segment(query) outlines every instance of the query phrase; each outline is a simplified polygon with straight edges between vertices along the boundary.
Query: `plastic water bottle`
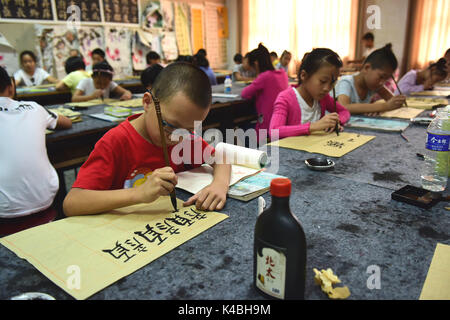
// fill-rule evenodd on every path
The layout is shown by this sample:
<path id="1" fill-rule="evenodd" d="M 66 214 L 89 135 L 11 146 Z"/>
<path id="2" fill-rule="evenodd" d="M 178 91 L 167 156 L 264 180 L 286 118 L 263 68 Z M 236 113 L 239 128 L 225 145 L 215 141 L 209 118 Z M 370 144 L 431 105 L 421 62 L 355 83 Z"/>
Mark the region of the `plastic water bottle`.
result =
<path id="1" fill-rule="evenodd" d="M 424 156 L 424 163 L 421 176 L 423 188 L 435 192 L 440 192 L 445 190 L 447 184 L 449 167 L 450 122 L 449 113 L 449 107 L 439 109 L 436 116 L 427 128 L 427 133 L 426 150 Z"/>
<path id="2" fill-rule="evenodd" d="M 254 262 L 253 283 L 257 291 L 265 297 L 275 299 L 304 299 L 304 295 L 306 278 L 306 271 L 307 251 L 305 234 L 301 225 L 296 216 L 292 214 L 289 204 L 289 199 L 291 192 L 291 181 L 286 178 L 276 178 L 271 181 L 270 191 L 272 196 L 272 202 L 270 207 L 262 212 L 258 217 L 255 227 L 254 238 Z"/>
<path id="3" fill-rule="evenodd" d="M 230 94 L 231 93 L 232 85 L 232 81 L 230 77 L 231 76 L 226 76 L 224 83 L 224 93 L 226 93 Z"/>

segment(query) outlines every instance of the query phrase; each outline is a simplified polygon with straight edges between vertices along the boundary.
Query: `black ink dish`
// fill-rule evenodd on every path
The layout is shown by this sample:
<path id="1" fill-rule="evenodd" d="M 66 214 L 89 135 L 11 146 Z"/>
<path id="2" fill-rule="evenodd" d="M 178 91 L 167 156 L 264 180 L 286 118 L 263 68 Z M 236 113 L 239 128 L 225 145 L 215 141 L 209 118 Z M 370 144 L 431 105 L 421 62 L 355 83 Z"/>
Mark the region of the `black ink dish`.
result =
<path id="1" fill-rule="evenodd" d="M 316 171 L 326 171 L 331 169 L 334 167 L 335 163 L 330 159 L 322 157 L 318 157 L 314 158 L 306 159 L 305 162 L 306 166 L 310 169 Z"/>

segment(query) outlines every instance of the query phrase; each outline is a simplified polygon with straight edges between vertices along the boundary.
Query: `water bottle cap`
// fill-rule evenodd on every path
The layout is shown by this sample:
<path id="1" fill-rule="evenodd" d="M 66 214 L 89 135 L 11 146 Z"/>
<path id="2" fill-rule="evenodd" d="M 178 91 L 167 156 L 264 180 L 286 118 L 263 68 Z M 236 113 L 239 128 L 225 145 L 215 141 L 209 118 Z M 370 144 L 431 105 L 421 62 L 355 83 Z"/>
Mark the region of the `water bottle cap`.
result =
<path id="1" fill-rule="evenodd" d="M 291 192 L 291 183 L 290 179 L 286 178 L 276 178 L 271 180 L 270 191 L 272 196 L 281 197 L 286 197 L 290 196 Z"/>

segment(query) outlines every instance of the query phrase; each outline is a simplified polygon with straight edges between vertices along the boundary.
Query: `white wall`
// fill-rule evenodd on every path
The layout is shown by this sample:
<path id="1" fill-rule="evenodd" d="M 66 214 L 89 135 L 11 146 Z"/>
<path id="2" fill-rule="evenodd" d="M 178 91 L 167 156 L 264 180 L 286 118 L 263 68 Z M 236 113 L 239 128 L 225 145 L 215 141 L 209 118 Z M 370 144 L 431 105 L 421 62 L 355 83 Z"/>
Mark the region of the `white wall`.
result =
<path id="1" fill-rule="evenodd" d="M 392 43 L 393 49 L 398 61 L 400 67 L 402 64 L 405 47 L 406 43 L 405 44 L 407 30 L 408 8 L 409 0 L 367 0 L 367 6 L 372 5 L 376 5 L 380 7 L 381 20 L 380 18 L 381 24 L 380 29 L 369 30 L 366 24 L 367 18 L 370 15 L 366 13 L 366 18 L 364 21 L 364 33 L 369 31 L 373 33 L 375 37 L 375 47 L 378 48 L 382 47 L 388 43 Z M 366 12 L 366 7 L 364 11 Z"/>
<path id="2" fill-rule="evenodd" d="M 238 0 L 226 0 L 226 6 L 228 10 L 229 39 L 227 41 L 227 59 L 228 69 L 231 70 L 234 64 L 233 58 L 236 53 L 238 53 L 238 42 L 240 38 L 238 36 Z"/>

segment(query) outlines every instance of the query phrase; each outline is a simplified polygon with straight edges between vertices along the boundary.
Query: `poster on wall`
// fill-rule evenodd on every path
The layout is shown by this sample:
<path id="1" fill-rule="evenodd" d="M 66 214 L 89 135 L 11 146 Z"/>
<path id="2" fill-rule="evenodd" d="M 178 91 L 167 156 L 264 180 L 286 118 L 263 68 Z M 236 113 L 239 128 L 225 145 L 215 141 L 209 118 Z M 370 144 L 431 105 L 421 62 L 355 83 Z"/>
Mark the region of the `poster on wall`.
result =
<path id="1" fill-rule="evenodd" d="M 180 55 L 192 55 L 192 50 L 190 37 L 189 20 L 189 5 L 184 3 L 174 3 L 175 11 L 175 27 L 176 37 L 178 49 Z"/>
<path id="2" fill-rule="evenodd" d="M 178 53 L 177 42 L 175 32 L 163 31 L 161 35 L 161 47 L 163 52 L 164 58 L 168 61 L 172 61 L 178 58 Z"/>
<path id="3" fill-rule="evenodd" d="M 79 43 L 77 39 L 77 33 L 75 29 L 69 29 L 65 26 L 53 26 L 53 37 L 52 42 L 54 63 L 55 69 L 55 76 L 59 79 L 64 78 L 66 74 L 65 69 L 65 62 L 70 56 L 70 52 L 72 49 L 77 50 L 79 49 Z"/>
<path id="4" fill-rule="evenodd" d="M 121 78 L 122 79 L 127 76 L 132 75 L 131 60 L 131 33 L 129 29 L 125 28 L 107 27 L 105 30 L 105 47 L 106 59 L 111 66 L 113 67 L 114 71 L 114 78 L 117 79 Z"/>
<path id="5" fill-rule="evenodd" d="M 104 42 L 103 27 L 81 27 L 77 29 L 77 36 L 79 43 L 79 52 L 83 55 L 86 66 L 86 70 L 92 70 L 92 51 L 97 48 L 104 50 L 105 46 Z"/>
<path id="6" fill-rule="evenodd" d="M 135 31 L 133 36 L 132 39 L 132 59 L 133 69 L 136 70 L 143 70 L 145 69 L 147 65 L 146 60 L 146 55 L 152 50 L 147 45 L 143 44 L 141 40 L 140 39 L 139 32 Z"/>
<path id="7" fill-rule="evenodd" d="M 16 51 L 13 47 L 4 36 L 0 33 L 0 66 L 6 70 L 8 74 L 12 76 L 15 72 L 19 70 L 18 55 Z"/>
<path id="8" fill-rule="evenodd" d="M 228 12 L 226 7 L 220 6 L 218 8 L 217 6 L 218 24 L 218 37 L 223 39 L 229 37 L 228 17 Z"/>
<path id="9" fill-rule="evenodd" d="M 191 33 L 193 52 L 195 53 L 200 49 L 205 47 L 204 42 L 204 31 L 203 33 L 204 26 L 204 22 L 203 18 L 204 8 L 199 6 L 197 7 L 191 6 Z"/>
<path id="10" fill-rule="evenodd" d="M 50 74 L 55 76 L 54 71 L 53 44 L 52 46 L 53 32 L 53 27 L 51 27 L 39 24 L 34 24 L 35 40 L 36 45 L 35 49 L 38 65 L 38 66 L 42 68 Z"/>
<path id="11" fill-rule="evenodd" d="M 54 20 L 52 8 L 51 0 L 2 0 L 0 3 L 0 19 L 10 19 L 33 20 Z"/>
<path id="12" fill-rule="evenodd" d="M 139 24 L 139 5 L 138 0 L 103 0 L 103 6 L 104 16 L 105 22 L 112 23 Z"/>
<path id="13" fill-rule="evenodd" d="M 161 9 L 161 5 L 159 1 L 151 1 L 146 7 L 143 11 L 142 19 L 142 23 L 141 24 L 143 29 L 145 30 L 149 30 L 155 28 L 162 28 L 163 26 L 163 17 Z"/>
<path id="14" fill-rule="evenodd" d="M 217 6 L 213 5 L 205 5 L 205 27 L 206 49 L 208 54 L 208 58 L 211 68 L 217 68 L 220 64 L 220 47 L 218 35 L 218 15 Z"/>
<path id="15" fill-rule="evenodd" d="M 163 19 L 163 26 L 164 30 L 169 31 L 173 31 L 174 29 L 174 6 L 173 2 L 165 0 L 161 0 L 161 7 Z"/>
<path id="16" fill-rule="evenodd" d="M 57 19 L 59 21 L 66 21 L 75 14 L 79 16 L 79 21 L 84 22 L 101 22 L 100 3 L 101 0 L 55 0 Z M 75 8 L 71 8 L 72 5 L 76 6 Z"/>

